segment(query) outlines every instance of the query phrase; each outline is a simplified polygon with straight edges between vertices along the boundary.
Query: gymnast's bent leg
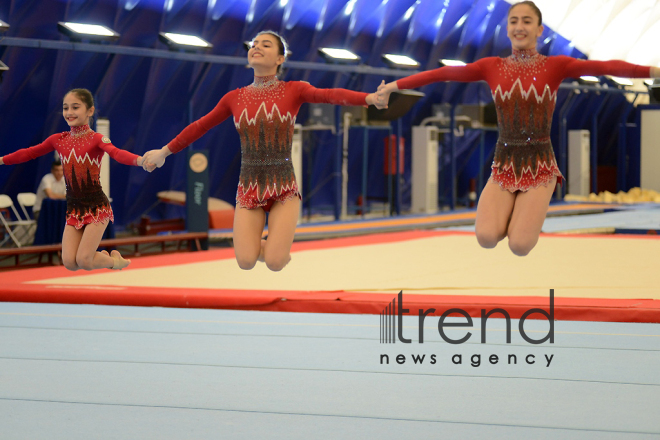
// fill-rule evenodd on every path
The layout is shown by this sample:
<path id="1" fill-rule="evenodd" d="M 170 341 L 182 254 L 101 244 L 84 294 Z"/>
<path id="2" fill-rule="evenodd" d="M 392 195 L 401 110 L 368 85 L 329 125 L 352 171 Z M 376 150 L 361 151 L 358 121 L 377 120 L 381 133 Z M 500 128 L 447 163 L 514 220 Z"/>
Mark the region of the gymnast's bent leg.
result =
<path id="1" fill-rule="evenodd" d="M 264 211 L 261 207 L 253 209 L 244 208 L 236 205 L 233 227 L 233 241 L 236 260 L 240 268 L 246 270 L 252 269 L 255 265 L 262 251 L 261 239 L 264 228 L 266 215 Z"/>
<path id="2" fill-rule="evenodd" d="M 507 190 L 503 190 L 499 185 L 491 179 L 489 179 L 482 192 L 478 203 L 475 228 L 476 236 L 481 247 L 488 248 L 494 248 L 498 242 L 506 237 L 510 219 L 514 208 L 514 203 L 517 195 Z"/>
<path id="3" fill-rule="evenodd" d="M 296 197 L 285 202 L 276 201 L 273 205 L 270 211 L 268 223 L 268 236 L 264 248 L 264 259 L 269 269 L 273 271 L 280 271 L 291 261 L 290 251 L 294 239 L 295 231 L 299 216 L 301 200 Z"/>

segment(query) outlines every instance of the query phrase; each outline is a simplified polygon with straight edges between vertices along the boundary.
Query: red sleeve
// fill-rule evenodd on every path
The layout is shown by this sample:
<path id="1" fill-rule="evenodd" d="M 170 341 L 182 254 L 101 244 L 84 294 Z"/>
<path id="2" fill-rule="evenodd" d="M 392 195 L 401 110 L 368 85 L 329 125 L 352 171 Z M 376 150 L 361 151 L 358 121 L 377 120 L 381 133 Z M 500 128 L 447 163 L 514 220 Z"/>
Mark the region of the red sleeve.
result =
<path id="1" fill-rule="evenodd" d="M 293 86 L 298 87 L 300 94 L 300 98 L 302 102 L 313 103 L 325 103 L 339 105 L 349 105 L 362 106 L 366 105 L 366 99 L 367 93 L 338 88 L 330 89 L 318 89 L 305 82 L 295 82 Z"/>
<path id="2" fill-rule="evenodd" d="M 4 164 L 11 165 L 22 163 L 36 158 L 55 150 L 55 141 L 61 137 L 61 134 L 56 134 L 47 138 L 44 142 L 32 147 L 21 149 L 13 153 L 4 156 L 3 159 Z"/>
<path id="3" fill-rule="evenodd" d="M 577 78 L 584 75 L 591 75 L 595 76 L 606 75 L 611 75 L 620 77 L 635 78 L 650 78 L 650 66 L 642 66 L 618 60 L 605 61 L 583 60 L 563 56 L 557 58 L 564 63 L 562 73 L 564 77 L 573 78 Z"/>
<path id="4" fill-rule="evenodd" d="M 96 132 L 95 137 L 96 145 L 104 151 L 108 153 L 111 158 L 122 164 L 127 165 L 136 166 L 139 157 L 133 153 L 118 148 L 111 143 L 110 139 Z"/>
<path id="5" fill-rule="evenodd" d="M 482 59 L 474 63 L 467 64 L 464 66 L 447 66 L 432 70 L 422 72 L 397 80 L 396 82 L 399 89 L 412 89 L 424 86 L 432 83 L 444 81 L 473 82 L 475 81 L 486 80 L 486 64 L 493 61 L 494 57 Z"/>
<path id="6" fill-rule="evenodd" d="M 226 94 L 219 102 L 213 110 L 206 115 L 189 125 L 178 135 L 174 139 L 168 143 L 168 147 L 172 153 L 176 153 L 182 150 L 208 132 L 212 128 L 219 124 L 232 115 L 231 108 L 231 102 L 236 99 L 237 89 Z"/>

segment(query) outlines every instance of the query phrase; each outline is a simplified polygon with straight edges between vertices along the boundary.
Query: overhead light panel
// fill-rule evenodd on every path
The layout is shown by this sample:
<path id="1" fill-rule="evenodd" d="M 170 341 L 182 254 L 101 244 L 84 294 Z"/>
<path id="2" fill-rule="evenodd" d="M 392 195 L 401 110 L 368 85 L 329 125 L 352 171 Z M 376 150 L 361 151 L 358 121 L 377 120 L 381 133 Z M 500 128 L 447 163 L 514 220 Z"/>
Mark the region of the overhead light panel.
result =
<path id="1" fill-rule="evenodd" d="M 8 30 L 10 26 L 10 25 L 5 22 L 1 20 L 0 21 L 0 32 L 4 32 Z"/>
<path id="2" fill-rule="evenodd" d="M 360 62 L 360 57 L 354 53 L 350 51 L 345 49 L 325 48 L 321 48 L 317 51 L 328 61 L 341 62 Z"/>
<path id="3" fill-rule="evenodd" d="M 67 22 L 58 22 L 58 30 L 73 39 L 82 40 L 82 39 L 97 40 L 104 40 L 115 41 L 120 38 L 120 34 L 109 28 L 101 25 Z"/>
<path id="4" fill-rule="evenodd" d="M 420 67 L 420 63 L 413 59 L 407 56 L 390 54 L 386 54 L 382 56 L 382 57 L 386 63 L 392 67 L 405 68 L 416 68 Z"/>
<path id="5" fill-rule="evenodd" d="M 653 79 L 647 79 L 643 81 L 645 82 L 644 83 L 649 86 L 653 85 L 654 81 Z"/>
<path id="6" fill-rule="evenodd" d="M 357 0 L 349 0 L 349 1 L 346 5 L 346 10 L 345 8 L 344 14 L 347 16 L 351 15 L 353 11 Z"/>
<path id="7" fill-rule="evenodd" d="M 451 67 L 460 66 L 465 66 L 466 64 L 465 62 L 458 60 L 445 59 L 441 59 L 440 61 L 439 59 L 439 63 L 444 66 L 453 66 Z"/>
<path id="8" fill-rule="evenodd" d="M 209 49 L 213 47 L 211 43 L 208 42 L 197 36 L 174 33 L 166 33 L 160 32 L 159 36 L 162 41 L 172 48 L 192 48 Z"/>
<path id="9" fill-rule="evenodd" d="M 598 77 L 592 76 L 581 76 L 580 79 L 585 82 L 592 83 L 599 83 L 600 81 Z"/>
<path id="10" fill-rule="evenodd" d="M 619 85 L 624 86 L 633 86 L 633 81 L 627 78 L 623 78 L 612 76 L 610 76 L 610 79 Z"/>

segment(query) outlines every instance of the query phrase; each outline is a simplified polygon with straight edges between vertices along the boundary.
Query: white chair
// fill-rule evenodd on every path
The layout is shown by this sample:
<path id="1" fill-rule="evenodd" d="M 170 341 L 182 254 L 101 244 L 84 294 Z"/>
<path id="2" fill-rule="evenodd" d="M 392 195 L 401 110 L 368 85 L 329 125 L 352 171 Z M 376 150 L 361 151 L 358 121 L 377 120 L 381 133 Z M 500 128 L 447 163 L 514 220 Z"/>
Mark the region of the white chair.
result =
<path id="1" fill-rule="evenodd" d="M 30 244 L 34 241 L 34 236 L 36 229 L 37 224 L 35 219 L 28 213 L 27 207 L 33 207 L 36 202 L 36 194 L 31 192 L 24 193 L 19 193 L 17 196 L 17 200 L 20 207 L 24 215 L 24 220 L 32 223 L 26 228 L 25 235 L 25 240 L 21 240 L 22 244 L 26 242 Z"/>
<path id="2" fill-rule="evenodd" d="M 14 215 L 17 220 L 14 221 L 5 219 L 4 215 L 0 215 L 0 220 L 4 226 L 8 236 L 3 239 L 0 243 L 0 247 L 11 238 L 17 247 L 21 247 L 22 245 L 20 238 L 25 238 L 26 230 L 34 224 L 34 220 L 23 220 L 16 209 L 10 197 L 4 194 L 0 196 L 0 209 L 4 209 L 11 208 Z M 18 231 L 20 234 L 17 238 Z"/>
<path id="3" fill-rule="evenodd" d="M 36 194 L 31 192 L 24 193 L 19 193 L 17 196 L 17 201 L 23 212 L 26 220 L 32 220 L 33 218 L 28 214 L 27 207 L 33 207 L 36 202 Z"/>

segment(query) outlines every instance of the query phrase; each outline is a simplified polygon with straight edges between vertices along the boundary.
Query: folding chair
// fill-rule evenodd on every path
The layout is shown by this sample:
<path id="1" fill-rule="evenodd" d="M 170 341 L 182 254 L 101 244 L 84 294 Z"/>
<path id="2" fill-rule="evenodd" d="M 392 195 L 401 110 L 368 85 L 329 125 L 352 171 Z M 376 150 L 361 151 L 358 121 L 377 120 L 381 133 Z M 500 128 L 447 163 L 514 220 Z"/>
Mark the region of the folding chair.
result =
<path id="1" fill-rule="evenodd" d="M 28 243 L 32 243 L 34 239 L 34 234 L 36 230 L 36 221 L 28 212 L 27 207 L 33 207 L 36 201 L 36 194 L 31 192 L 24 193 L 19 193 L 17 196 L 17 200 L 20 207 L 24 215 L 24 220 L 32 223 L 26 228 L 25 235 Z"/>
<path id="2" fill-rule="evenodd" d="M 0 244 L 0 247 L 11 238 L 17 247 L 22 247 L 21 241 L 16 235 L 17 230 L 22 230 L 21 238 L 24 238 L 26 227 L 30 227 L 35 222 L 32 220 L 23 220 L 16 209 L 10 197 L 3 194 L 0 197 L 0 209 L 12 208 L 11 209 L 16 219 L 15 221 L 4 219 L 6 218 L 0 214 L 0 220 L 4 226 L 8 234 Z"/>
<path id="3" fill-rule="evenodd" d="M 32 220 L 33 218 L 29 214 L 26 208 L 29 207 L 33 207 L 36 201 L 36 194 L 31 192 L 27 192 L 25 193 L 19 193 L 17 196 L 17 200 L 24 214 L 25 220 Z"/>

